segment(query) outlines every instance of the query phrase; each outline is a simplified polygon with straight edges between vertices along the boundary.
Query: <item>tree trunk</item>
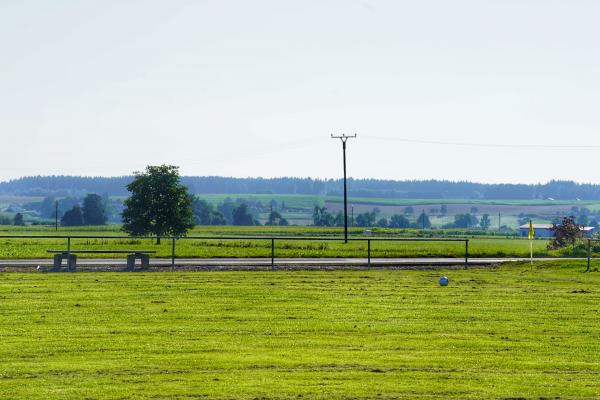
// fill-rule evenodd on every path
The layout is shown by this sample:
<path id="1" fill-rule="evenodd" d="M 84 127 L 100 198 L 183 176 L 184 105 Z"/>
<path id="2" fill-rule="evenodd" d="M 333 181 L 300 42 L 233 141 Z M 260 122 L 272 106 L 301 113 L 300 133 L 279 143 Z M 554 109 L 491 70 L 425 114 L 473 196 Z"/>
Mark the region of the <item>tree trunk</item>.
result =
<path id="1" fill-rule="evenodd" d="M 161 238 L 157 236 L 156 239 L 156 245 L 160 245 L 161 241 L 160 243 Z"/>

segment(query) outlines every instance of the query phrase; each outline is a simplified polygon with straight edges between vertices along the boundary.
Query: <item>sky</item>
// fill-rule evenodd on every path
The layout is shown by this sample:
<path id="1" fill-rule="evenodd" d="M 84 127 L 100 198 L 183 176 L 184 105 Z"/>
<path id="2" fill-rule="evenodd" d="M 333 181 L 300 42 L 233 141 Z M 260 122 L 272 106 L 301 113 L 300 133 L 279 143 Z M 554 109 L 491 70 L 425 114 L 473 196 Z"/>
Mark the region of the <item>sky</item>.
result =
<path id="1" fill-rule="evenodd" d="M 0 180 L 51 174 L 107 176 L 127 175 L 153 164 L 178 164 L 183 175 L 339 178 L 342 174 L 342 145 L 330 134 L 358 134 L 347 142 L 348 175 L 357 178 L 467 180 L 481 182 L 537 183 L 555 179 L 600 183 L 596 161 L 600 152 L 600 23 L 600 3 L 596 0 L 395 0 L 285 1 L 121 0 L 1 0 L 0 13 Z"/>

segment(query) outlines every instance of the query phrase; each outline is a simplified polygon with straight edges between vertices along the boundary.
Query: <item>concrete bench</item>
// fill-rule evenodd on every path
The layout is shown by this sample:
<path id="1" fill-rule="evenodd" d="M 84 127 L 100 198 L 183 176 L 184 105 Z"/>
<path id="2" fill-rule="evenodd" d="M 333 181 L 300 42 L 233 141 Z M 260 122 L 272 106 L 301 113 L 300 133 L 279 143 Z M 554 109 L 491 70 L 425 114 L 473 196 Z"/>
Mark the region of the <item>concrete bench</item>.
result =
<path id="1" fill-rule="evenodd" d="M 69 250 L 47 250 L 48 253 L 54 253 L 54 270 L 60 270 L 62 266 L 62 260 L 67 258 L 67 271 L 76 271 L 77 254 L 127 254 L 127 270 L 132 271 L 134 270 L 136 258 L 140 260 L 142 268 L 149 268 L 149 255 L 154 253 L 157 251 L 145 250 Z"/>

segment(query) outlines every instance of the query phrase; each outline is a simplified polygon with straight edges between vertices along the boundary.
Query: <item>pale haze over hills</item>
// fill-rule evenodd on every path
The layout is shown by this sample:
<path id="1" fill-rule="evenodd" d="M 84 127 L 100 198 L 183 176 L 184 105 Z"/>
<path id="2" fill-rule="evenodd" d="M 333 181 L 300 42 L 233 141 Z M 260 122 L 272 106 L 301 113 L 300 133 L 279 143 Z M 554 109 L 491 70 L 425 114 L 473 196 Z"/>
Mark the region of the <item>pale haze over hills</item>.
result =
<path id="1" fill-rule="evenodd" d="M 555 178 L 600 183 L 595 161 L 600 150 L 600 118 L 596 107 L 600 101 L 599 2 L 514 0 L 404 1 L 201 2 L 197 1 L 8 1 L 0 2 L 0 133 L 4 150 L 0 162 L 0 181 L 22 176 L 60 174 L 106 176 L 128 175 L 148 164 L 170 163 L 180 166 L 183 175 L 333 177 L 341 177 L 341 144 L 329 138 L 330 133 L 359 133 L 348 145 L 348 173 L 356 178 L 469 180 L 479 182 L 545 182 Z"/>

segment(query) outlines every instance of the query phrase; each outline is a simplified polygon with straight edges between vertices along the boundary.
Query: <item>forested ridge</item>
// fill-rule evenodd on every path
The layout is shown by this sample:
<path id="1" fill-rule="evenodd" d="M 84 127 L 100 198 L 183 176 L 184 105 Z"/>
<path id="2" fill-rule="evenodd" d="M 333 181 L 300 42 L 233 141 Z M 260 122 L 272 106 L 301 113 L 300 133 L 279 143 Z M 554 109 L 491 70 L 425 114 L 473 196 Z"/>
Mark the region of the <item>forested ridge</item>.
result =
<path id="1" fill-rule="evenodd" d="M 542 184 L 489 184 L 460 181 L 432 180 L 406 180 L 354 179 L 350 178 L 347 183 L 350 196 L 361 197 L 441 199 L 448 198 L 483 199 L 521 199 L 594 200 L 600 199 L 600 185 L 575 183 L 571 181 L 552 181 Z M 342 190 L 342 179 L 320 179 L 289 177 L 271 178 L 242 178 L 207 176 L 188 176 L 181 179 L 193 194 L 219 193 L 228 194 L 291 194 L 320 195 L 340 195 Z M 61 176 L 29 176 L 0 183 L 0 194 L 9 195 L 50 196 L 79 196 L 91 193 L 114 195 L 127 195 L 126 185 L 132 180 L 133 176 L 108 177 Z"/>

